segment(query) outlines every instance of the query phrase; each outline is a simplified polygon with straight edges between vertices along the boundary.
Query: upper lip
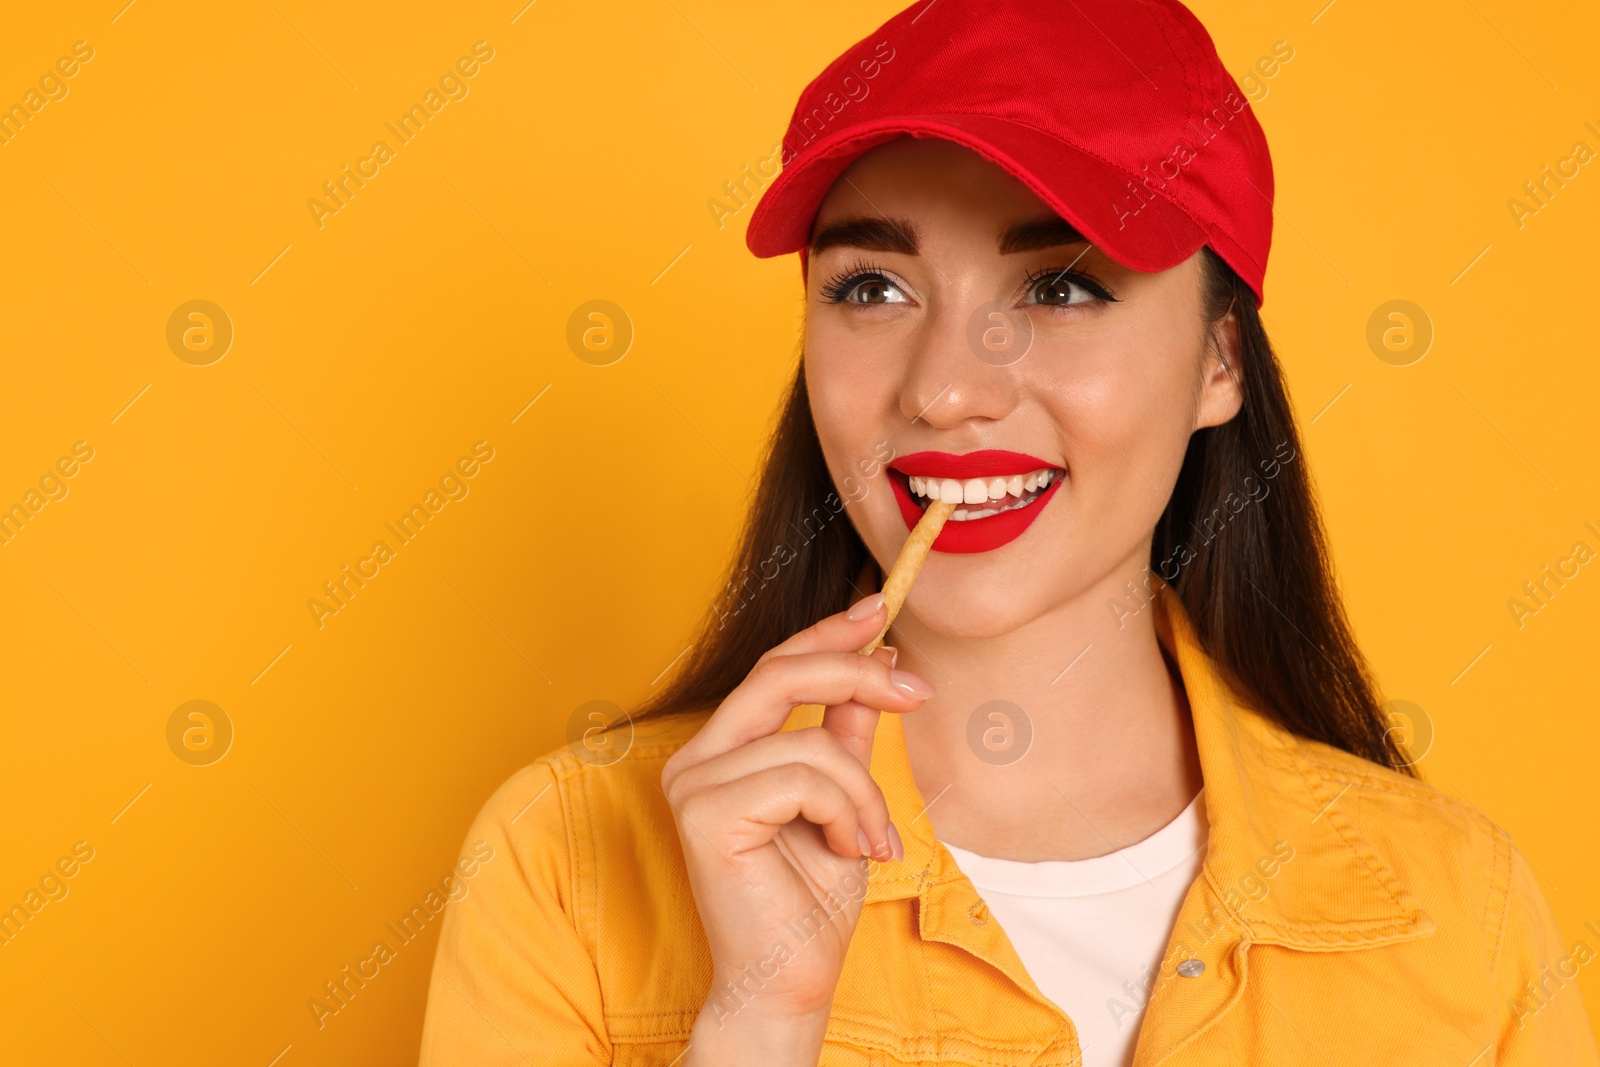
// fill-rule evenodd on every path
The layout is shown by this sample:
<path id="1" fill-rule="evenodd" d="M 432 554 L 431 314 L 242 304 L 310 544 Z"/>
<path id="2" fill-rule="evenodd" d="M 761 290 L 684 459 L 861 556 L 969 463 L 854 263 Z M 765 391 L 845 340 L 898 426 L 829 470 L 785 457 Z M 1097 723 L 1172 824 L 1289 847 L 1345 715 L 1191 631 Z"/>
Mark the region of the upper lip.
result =
<path id="1" fill-rule="evenodd" d="M 927 476 L 956 479 L 987 478 L 1024 474 L 1044 468 L 1059 468 L 1059 465 L 1032 455 L 1006 450 L 986 449 L 961 454 L 933 451 L 916 452 L 898 457 L 889 464 L 891 468 L 909 476 Z"/>

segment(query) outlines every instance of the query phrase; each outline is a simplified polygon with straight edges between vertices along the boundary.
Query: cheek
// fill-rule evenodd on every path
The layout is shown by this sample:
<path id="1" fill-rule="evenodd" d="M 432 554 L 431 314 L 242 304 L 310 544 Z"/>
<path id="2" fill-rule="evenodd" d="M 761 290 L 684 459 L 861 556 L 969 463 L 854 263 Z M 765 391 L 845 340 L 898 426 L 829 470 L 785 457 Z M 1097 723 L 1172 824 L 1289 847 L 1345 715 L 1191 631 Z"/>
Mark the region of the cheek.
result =
<path id="1" fill-rule="evenodd" d="M 881 439 L 897 410 L 898 358 L 879 337 L 875 342 L 825 320 L 820 323 L 807 322 L 803 360 L 807 391 L 818 435 L 831 466 L 840 476 L 859 469 L 856 461 L 874 457 L 874 443 Z"/>
<path id="2" fill-rule="evenodd" d="M 804 357 L 803 370 L 808 398 L 814 424 L 826 454 L 831 454 L 841 438 L 847 438 L 853 423 L 852 414 L 856 400 L 848 389 L 842 387 L 839 362 L 820 354 L 808 344 Z"/>
<path id="3" fill-rule="evenodd" d="M 1064 360 L 1055 361 L 1060 369 L 1040 384 L 1048 393 L 1058 421 L 1086 454 L 1157 458 L 1188 438 L 1193 419 L 1196 373 L 1185 355 L 1154 338 L 1084 348 Z"/>
<path id="4" fill-rule="evenodd" d="M 1125 526 L 1141 537 L 1164 510 L 1182 465 L 1193 423 L 1197 372 L 1190 357 L 1169 340 L 1147 335 L 1085 347 L 1040 385 L 1053 420 L 1060 429 L 1070 474 L 1068 489 L 1081 506 L 1080 518 L 1097 526 Z"/>
<path id="5" fill-rule="evenodd" d="M 903 535 L 903 522 L 890 485 L 885 459 L 905 442 L 885 440 L 893 428 L 899 424 L 896 364 L 881 351 L 870 353 L 848 337 L 819 337 L 808 329 L 804 360 L 805 381 L 812 418 L 835 492 L 843 501 L 858 531 L 873 547 Z"/>

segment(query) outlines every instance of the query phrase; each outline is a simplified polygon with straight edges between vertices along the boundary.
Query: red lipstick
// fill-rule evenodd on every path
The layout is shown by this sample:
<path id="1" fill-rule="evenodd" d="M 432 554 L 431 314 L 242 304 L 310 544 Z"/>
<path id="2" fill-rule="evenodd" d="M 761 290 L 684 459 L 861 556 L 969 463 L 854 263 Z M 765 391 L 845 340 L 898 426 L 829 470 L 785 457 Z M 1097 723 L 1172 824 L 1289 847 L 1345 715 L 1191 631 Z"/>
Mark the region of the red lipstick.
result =
<path id="1" fill-rule="evenodd" d="M 910 490 L 910 476 L 957 479 L 1010 477 L 1048 468 L 1057 472 L 1053 480 L 1028 503 L 985 518 L 947 521 L 932 546 L 933 551 L 962 554 L 992 551 L 1016 539 L 1032 524 L 1054 495 L 1062 480 L 1061 467 L 1035 456 L 1011 451 L 990 449 L 960 454 L 930 451 L 913 453 L 896 458 L 889 466 L 891 483 L 896 500 L 908 529 L 913 528 L 923 514 L 924 506 Z M 974 511 L 983 505 L 968 505 Z"/>

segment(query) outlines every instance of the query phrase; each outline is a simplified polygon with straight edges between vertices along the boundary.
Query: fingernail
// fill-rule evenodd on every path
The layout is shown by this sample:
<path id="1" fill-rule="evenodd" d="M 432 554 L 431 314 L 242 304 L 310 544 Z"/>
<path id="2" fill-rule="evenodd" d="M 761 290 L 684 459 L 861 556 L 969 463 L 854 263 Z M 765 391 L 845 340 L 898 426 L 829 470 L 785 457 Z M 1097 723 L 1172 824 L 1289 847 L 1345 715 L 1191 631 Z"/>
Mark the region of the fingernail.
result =
<path id="1" fill-rule="evenodd" d="M 869 841 L 863 829 L 858 828 L 858 841 L 862 857 L 869 857 L 872 853 Z"/>
<path id="2" fill-rule="evenodd" d="M 913 673 L 907 671 L 891 670 L 891 681 L 896 687 L 917 698 L 925 699 L 935 693 L 934 687 L 926 681 Z"/>
<path id="3" fill-rule="evenodd" d="M 879 646 L 889 651 L 889 665 L 892 669 L 897 661 L 898 653 L 898 649 L 892 646 Z"/>
<path id="4" fill-rule="evenodd" d="M 891 821 L 888 825 L 888 834 L 892 848 L 893 859 L 899 861 L 904 859 L 904 852 L 903 843 L 900 836 L 893 823 Z"/>
<path id="5" fill-rule="evenodd" d="M 859 602 L 852 607 L 847 614 L 847 620 L 852 621 L 861 621 L 879 613 L 882 609 L 884 601 L 884 594 L 879 592 Z"/>

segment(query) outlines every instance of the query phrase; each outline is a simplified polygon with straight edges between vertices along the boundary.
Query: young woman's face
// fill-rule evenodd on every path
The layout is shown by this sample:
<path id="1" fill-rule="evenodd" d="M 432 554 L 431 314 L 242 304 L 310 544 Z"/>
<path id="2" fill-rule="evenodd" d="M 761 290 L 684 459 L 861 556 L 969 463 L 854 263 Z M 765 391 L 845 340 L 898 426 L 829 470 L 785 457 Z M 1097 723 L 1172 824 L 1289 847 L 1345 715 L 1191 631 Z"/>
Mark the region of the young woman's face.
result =
<path id="1" fill-rule="evenodd" d="M 971 151 L 946 141 L 901 137 L 863 154 L 834 185 L 815 221 L 808 273 L 804 366 L 812 411 L 827 464 L 861 536 L 886 571 L 931 494 L 961 492 L 962 500 L 910 596 L 907 609 L 934 631 L 972 638 L 1010 632 L 1068 600 L 1139 577 L 1193 431 L 1231 419 L 1242 399 L 1229 370 L 1237 367 L 1232 313 L 1214 334 L 1202 320 L 1200 254 L 1162 273 L 1141 273 L 1123 267 L 1080 237 L 1020 181 Z M 1030 492 L 1027 477 L 1045 468 L 1050 480 Z"/>

